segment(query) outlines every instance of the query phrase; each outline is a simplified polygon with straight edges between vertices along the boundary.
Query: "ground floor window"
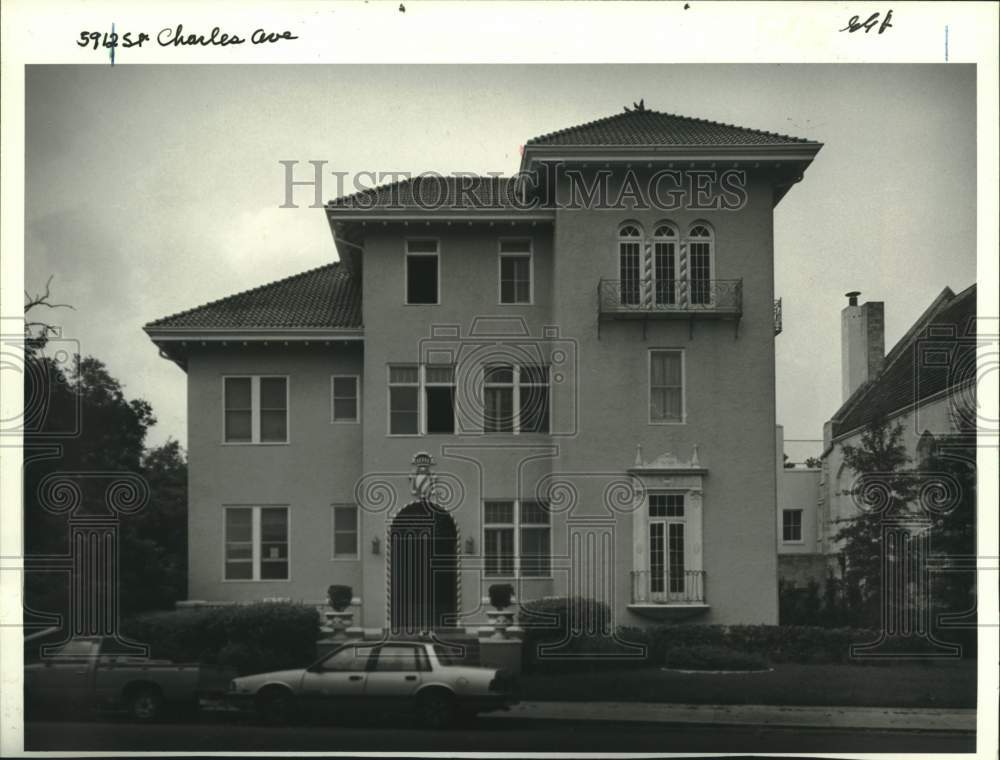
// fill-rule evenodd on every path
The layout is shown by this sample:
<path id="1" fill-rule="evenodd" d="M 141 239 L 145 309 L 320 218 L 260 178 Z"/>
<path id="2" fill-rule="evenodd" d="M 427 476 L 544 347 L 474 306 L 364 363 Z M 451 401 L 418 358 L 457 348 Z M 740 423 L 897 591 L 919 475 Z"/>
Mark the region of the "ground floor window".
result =
<path id="1" fill-rule="evenodd" d="M 484 503 L 484 560 L 486 577 L 549 577 L 551 573 L 551 512 L 547 502 L 536 500 L 495 500 Z"/>
<path id="2" fill-rule="evenodd" d="M 225 508 L 224 580 L 287 580 L 289 576 L 288 508 L 284 507 L 241 506 Z"/>
<path id="3" fill-rule="evenodd" d="M 333 559 L 358 559 L 359 554 L 358 525 L 358 508 L 354 505 L 334 505 L 333 510 Z"/>
<path id="4" fill-rule="evenodd" d="M 685 498 L 683 493 L 649 494 L 649 591 L 654 594 L 684 594 L 686 580 L 685 567 Z"/>

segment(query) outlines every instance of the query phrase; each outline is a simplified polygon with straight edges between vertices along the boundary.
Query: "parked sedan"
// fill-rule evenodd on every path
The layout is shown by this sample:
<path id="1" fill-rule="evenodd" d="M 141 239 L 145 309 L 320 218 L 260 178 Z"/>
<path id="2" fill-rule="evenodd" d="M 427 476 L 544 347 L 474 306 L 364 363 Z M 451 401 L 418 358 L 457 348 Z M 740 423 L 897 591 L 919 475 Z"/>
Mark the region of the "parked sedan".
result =
<path id="1" fill-rule="evenodd" d="M 346 712 L 382 713 L 414 712 L 422 725 L 438 729 L 449 725 L 460 715 L 469 715 L 506 708 L 517 701 L 514 678 L 504 669 L 458 664 L 451 646 L 439 643 L 420 641 L 389 641 L 376 643 L 353 642 L 340 647 L 307 668 L 272 672 L 236 678 L 230 684 L 226 701 L 240 709 L 252 709 L 269 722 L 283 722 L 302 711 L 340 716 Z"/>

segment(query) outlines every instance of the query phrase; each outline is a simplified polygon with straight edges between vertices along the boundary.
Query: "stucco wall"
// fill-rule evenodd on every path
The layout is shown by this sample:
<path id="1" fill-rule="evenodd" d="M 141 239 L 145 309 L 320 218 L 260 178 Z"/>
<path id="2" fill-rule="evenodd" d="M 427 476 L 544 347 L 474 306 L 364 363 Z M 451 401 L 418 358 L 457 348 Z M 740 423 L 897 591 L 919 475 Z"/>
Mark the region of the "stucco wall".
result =
<path id="1" fill-rule="evenodd" d="M 331 346 L 214 349 L 194 351 L 188 365 L 189 537 L 189 599 L 215 601 L 283 597 L 308 601 L 323 601 L 330 583 L 350 584 L 360 596 L 360 561 L 332 560 L 332 503 L 354 503 L 354 485 L 361 468 L 362 426 L 331 423 L 330 375 L 340 373 L 361 373 L 361 346 L 340 344 Z M 286 581 L 223 581 L 223 507 L 233 505 L 289 507 L 290 578 Z M 289 444 L 223 444 L 222 378 L 228 374 L 284 374 L 289 376 Z"/>
<path id="2" fill-rule="evenodd" d="M 426 450 L 437 459 L 436 473 L 453 488 L 452 513 L 462 538 L 461 600 L 470 624 L 483 619 L 479 603 L 490 581 L 482 579 L 482 500 L 548 495 L 553 503 L 553 578 L 525 580 L 516 591 L 521 599 L 568 592 L 610 597 L 620 623 L 640 622 L 628 611 L 635 542 L 631 501 L 620 487 L 640 445 L 647 462 L 668 451 L 686 460 L 697 444 L 703 467 L 703 540 L 696 548 L 706 574 L 707 612 L 699 622 L 770 623 L 777 622 L 776 493 L 774 422 L 773 249 L 771 186 L 762 178 L 751 183 L 748 207 L 738 212 L 560 211 L 553 226 L 369 225 L 364 240 L 364 355 L 358 348 L 243 350 L 193 356 L 189 368 L 191 483 L 191 599 L 245 599 L 274 596 L 320 600 L 330 582 L 349 583 L 363 599 L 363 625 L 381 628 L 387 621 L 385 537 L 389 519 L 411 499 L 407 479 L 413 454 Z M 387 436 L 387 365 L 439 360 L 425 353 L 435 326 L 459 331 L 444 343 L 465 351 L 484 340 L 470 334 L 476 316 L 522 318 L 526 335 L 487 338 L 502 346 L 499 356 L 517 355 L 519 342 L 554 364 L 552 387 L 552 435 Z M 640 322 L 602 322 L 598 336 L 597 281 L 618 276 L 617 231 L 622 220 L 635 219 L 648 234 L 665 217 L 684 230 L 697 219 L 715 229 L 714 279 L 743 279 L 743 314 L 738 326 L 731 320 L 652 320 L 643 332 Z M 222 504 L 289 504 L 292 536 L 291 581 L 278 583 L 222 582 Z M 221 441 L 221 375 L 241 372 L 291 375 L 291 443 L 286 446 L 222 446 Z M 684 424 L 649 424 L 648 360 L 652 347 L 684 350 L 686 418 Z M 498 236 L 527 236 L 534 240 L 534 305 L 504 306 L 497 303 Z M 404 305 L 404 239 L 410 236 L 440 239 L 440 305 Z M 355 485 L 364 496 L 360 561 L 342 564 L 330 562 L 330 503 L 354 500 Z M 362 425 L 346 430 L 329 424 L 329 375 L 363 368 Z M 379 555 L 369 550 L 372 537 L 383 540 Z M 493 320 L 479 329 L 512 329 Z"/>
<path id="3" fill-rule="evenodd" d="M 821 472 L 819 468 L 800 469 L 784 468 L 781 473 L 782 485 L 779 490 L 780 498 L 776 517 L 777 521 L 778 550 L 779 554 L 808 554 L 816 552 L 818 524 L 817 517 L 820 478 Z M 782 531 L 783 509 L 802 509 L 802 540 L 798 542 L 784 541 Z"/>

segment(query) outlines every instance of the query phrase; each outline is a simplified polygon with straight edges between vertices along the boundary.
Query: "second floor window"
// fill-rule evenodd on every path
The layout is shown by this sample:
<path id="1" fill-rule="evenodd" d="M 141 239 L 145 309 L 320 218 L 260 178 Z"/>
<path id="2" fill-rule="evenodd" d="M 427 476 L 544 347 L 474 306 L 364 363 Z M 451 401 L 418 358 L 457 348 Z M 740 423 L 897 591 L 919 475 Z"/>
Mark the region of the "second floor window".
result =
<path id="1" fill-rule="evenodd" d="M 389 367 L 389 435 L 450 434 L 455 432 L 455 376 L 454 367 L 450 365 L 394 365 Z"/>
<path id="2" fill-rule="evenodd" d="M 500 272 L 500 304 L 530 304 L 532 300 L 532 284 L 531 280 L 532 270 L 531 240 L 500 240 L 499 264 Z"/>
<path id="3" fill-rule="evenodd" d="M 438 244 L 436 240 L 409 240 L 406 244 L 406 304 L 439 304 L 439 259 Z"/>
<path id="4" fill-rule="evenodd" d="M 684 421 L 684 380 L 683 353 L 679 350 L 651 350 L 649 360 L 649 403 L 651 423 L 680 423 Z"/>
<path id="5" fill-rule="evenodd" d="M 288 439 L 288 378 L 281 376 L 232 376 L 224 378 L 224 442 L 229 443 L 286 443 Z"/>
<path id="6" fill-rule="evenodd" d="M 342 376 L 333 376 L 331 381 L 332 405 L 332 422 L 359 422 L 359 378 L 355 375 L 344 375 Z"/>
<path id="7" fill-rule="evenodd" d="M 698 224 L 691 228 L 689 233 L 690 303 L 697 305 L 707 305 L 712 303 L 711 282 L 712 277 L 713 239 L 712 232 L 706 225 Z"/>
<path id="8" fill-rule="evenodd" d="M 785 542 L 802 542 L 802 510 L 796 509 L 787 509 L 782 511 L 782 540 Z"/>
<path id="9" fill-rule="evenodd" d="M 497 364 L 484 367 L 484 411 L 483 430 L 487 433 L 549 433 L 549 368 L 541 365 L 521 365 Z"/>

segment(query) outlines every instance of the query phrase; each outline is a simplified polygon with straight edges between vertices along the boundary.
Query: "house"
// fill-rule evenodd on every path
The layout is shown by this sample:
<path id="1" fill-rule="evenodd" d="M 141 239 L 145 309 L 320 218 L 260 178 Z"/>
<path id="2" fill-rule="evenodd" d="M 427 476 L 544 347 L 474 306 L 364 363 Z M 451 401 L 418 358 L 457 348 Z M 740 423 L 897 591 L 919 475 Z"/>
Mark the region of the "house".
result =
<path id="1" fill-rule="evenodd" d="M 690 619 L 708 623 L 776 623 L 775 426 L 773 211 L 822 147 L 816 142 L 650 110 L 641 103 L 631 110 L 529 140 L 516 177 L 420 176 L 339 197 L 325 206 L 339 261 L 149 323 L 145 329 L 162 354 L 187 372 L 189 477 L 189 601 L 215 604 L 278 597 L 322 603 L 329 584 L 351 586 L 355 619 L 366 631 L 475 627 L 484 621 L 490 585 L 509 582 L 519 601 L 567 594 L 608 602 L 616 623 Z"/>
<path id="2" fill-rule="evenodd" d="M 825 527 L 818 518 L 819 492 L 822 468 L 798 464 L 790 466 L 783 462 L 784 444 L 784 428 L 778 424 L 776 432 L 777 490 L 776 530 L 777 534 L 778 576 L 780 581 L 799 587 L 806 587 L 812 580 L 822 585 L 826 575 L 827 558 L 819 549 L 821 542 L 821 532 Z"/>
<path id="3" fill-rule="evenodd" d="M 857 476 L 844 462 L 843 451 L 845 445 L 859 445 L 865 426 L 878 417 L 903 428 L 902 442 L 911 461 L 911 469 L 917 470 L 939 440 L 976 426 L 977 337 L 976 330 L 976 284 L 956 293 L 946 286 L 887 355 L 884 351 L 884 303 L 876 302 L 858 303 L 859 291 L 848 293 L 849 302 L 842 312 L 842 383 L 844 399 L 840 408 L 825 425 L 818 509 L 820 526 L 818 550 L 829 557 L 828 570 L 838 573 L 838 543 L 834 538 L 842 522 L 858 513 L 850 490 Z"/>

